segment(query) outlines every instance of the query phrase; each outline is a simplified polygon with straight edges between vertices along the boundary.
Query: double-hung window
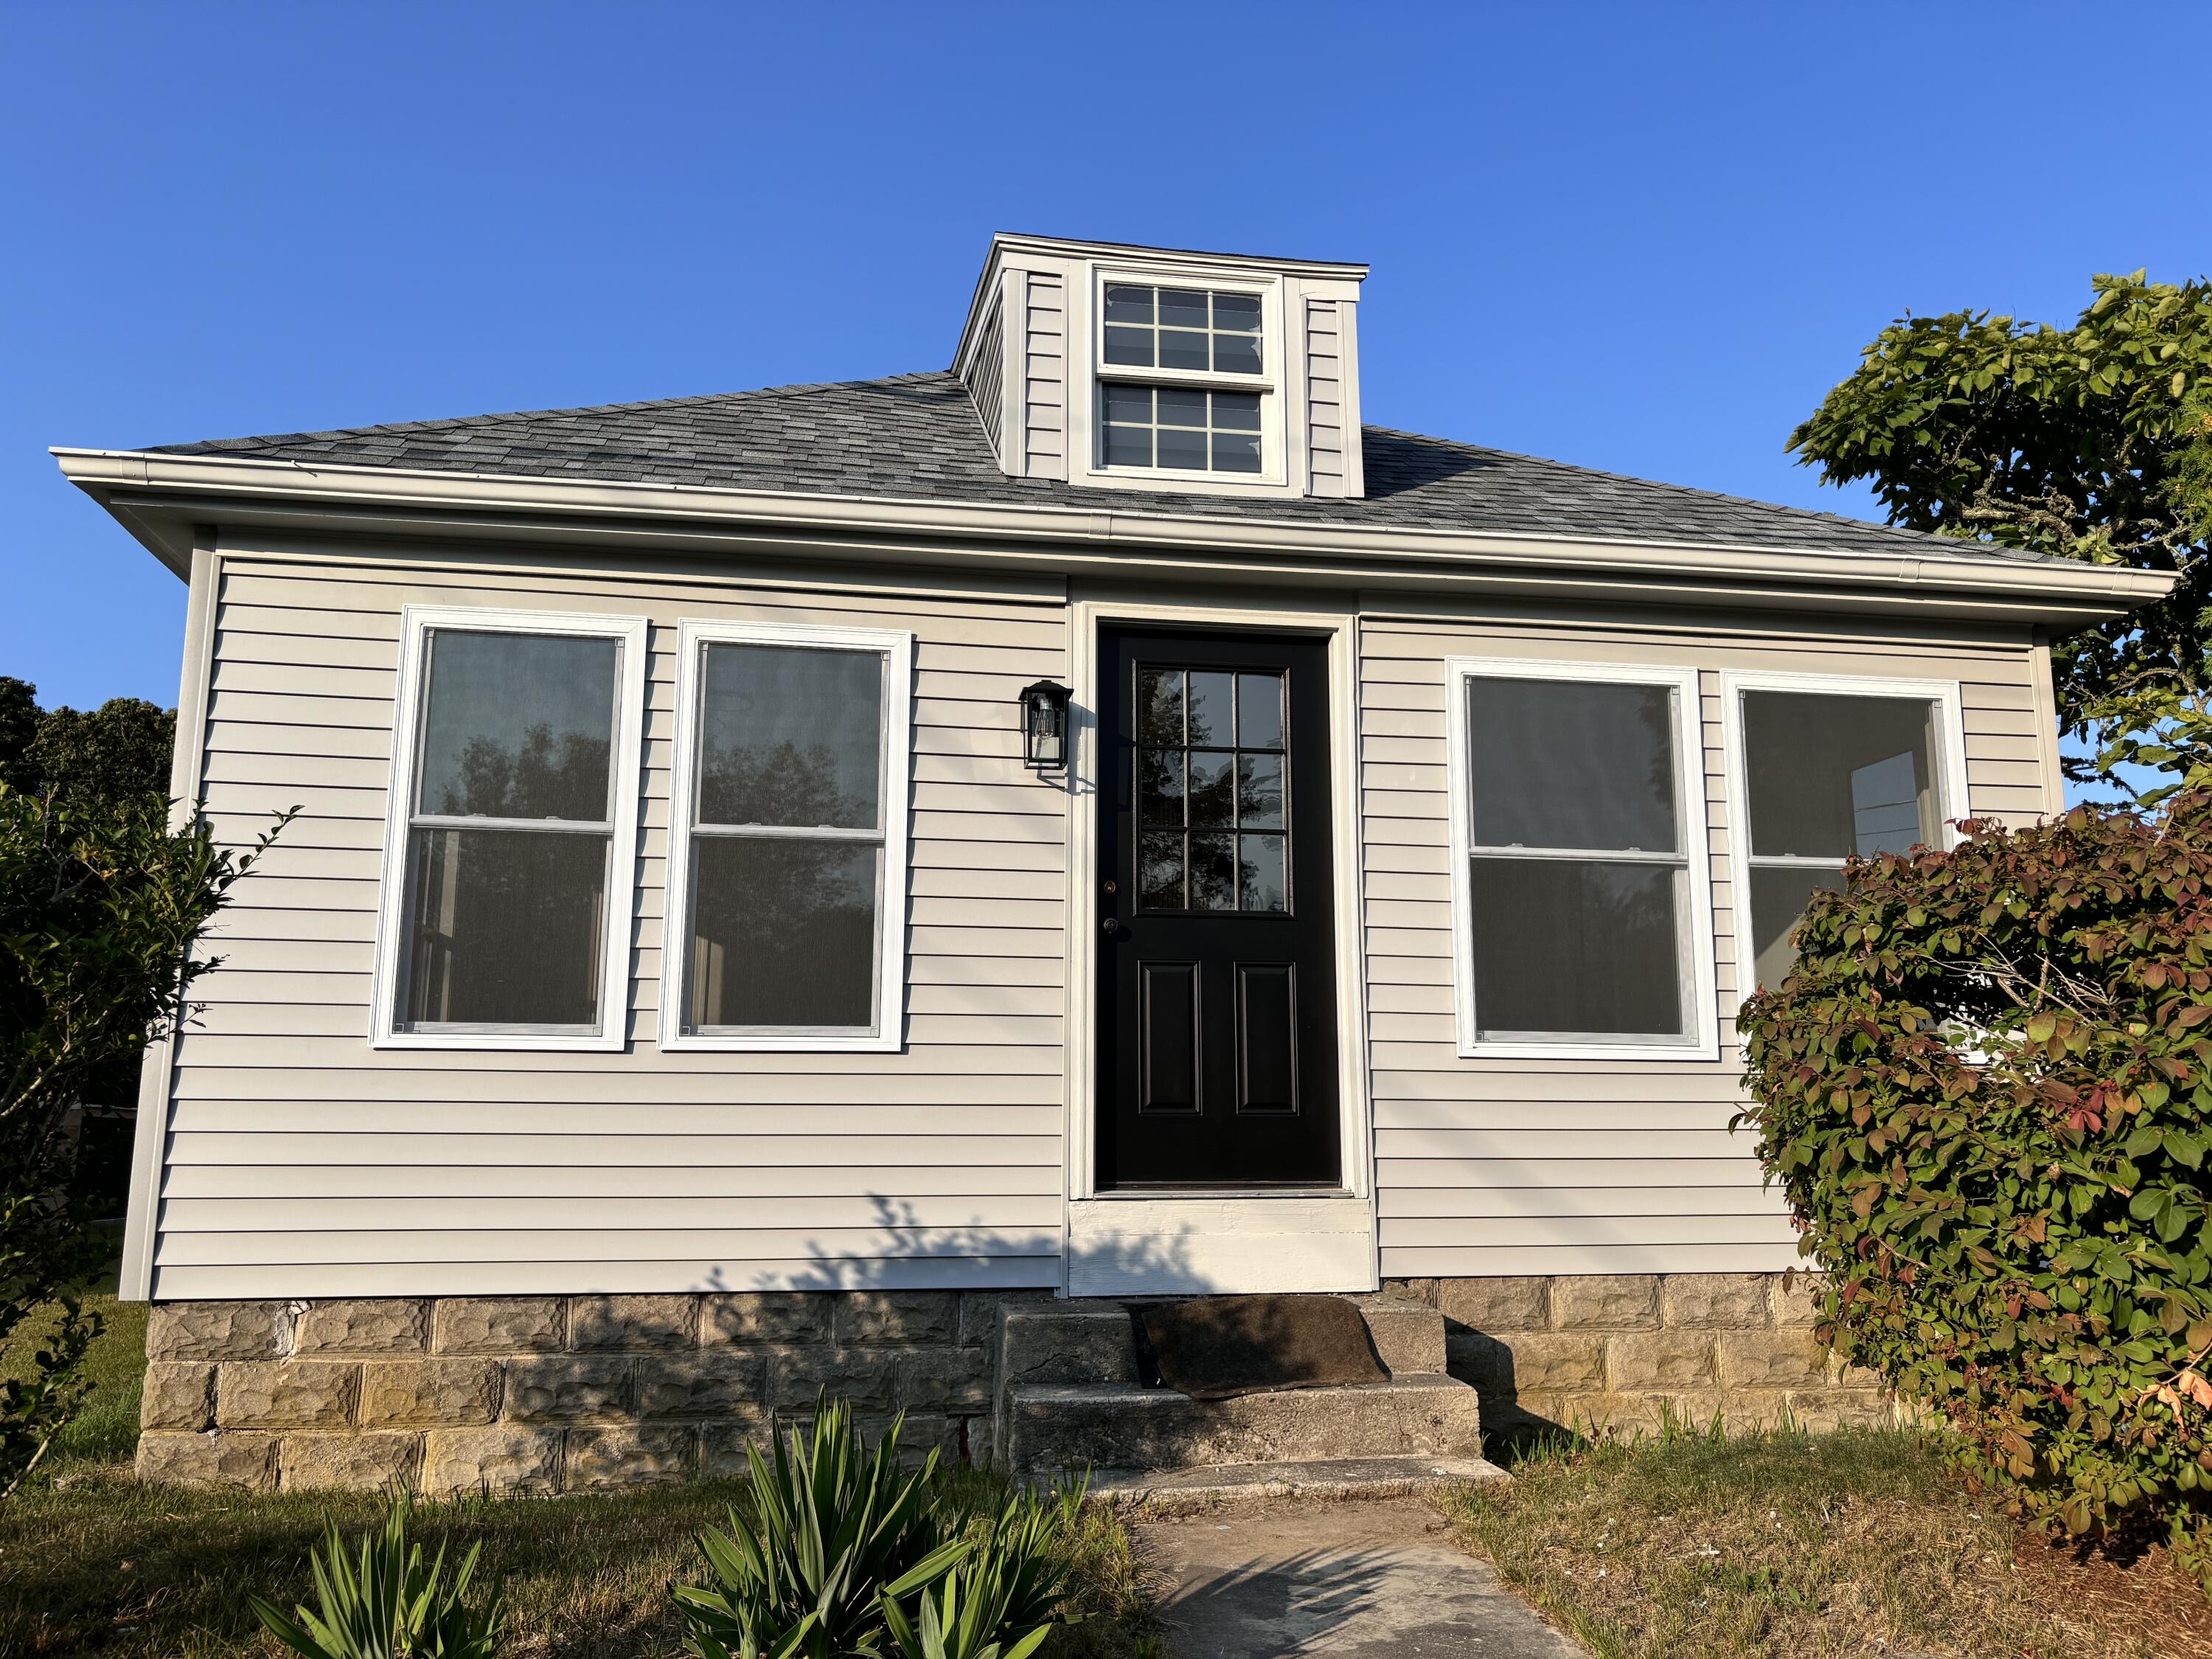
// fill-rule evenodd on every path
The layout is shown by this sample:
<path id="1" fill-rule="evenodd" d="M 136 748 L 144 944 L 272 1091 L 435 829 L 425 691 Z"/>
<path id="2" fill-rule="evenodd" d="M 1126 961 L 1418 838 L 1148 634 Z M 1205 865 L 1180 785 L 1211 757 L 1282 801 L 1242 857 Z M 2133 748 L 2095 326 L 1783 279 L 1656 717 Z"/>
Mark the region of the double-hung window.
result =
<path id="1" fill-rule="evenodd" d="M 1703 1057 L 1715 1052 L 1711 908 L 1700 773 L 1695 671 L 1621 665 L 1454 659 L 1448 665 L 1452 848 L 1460 1051 L 1465 1055 Z"/>
<path id="2" fill-rule="evenodd" d="M 902 633 L 689 622 L 681 628 L 661 1024 L 665 1048 L 896 1050 L 902 1038 L 912 636 Z"/>
<path id="3" fill-rule="evenodd" d="M 646 628 L 637 618 L 410 606 L 404 613 L 375 994 L 375 1040 L 380 1046 L 620 1048 L 627 1040 L 627 995 Z"/>
<path id="4" fill-rule="evenodd" d="M 1101 281 L 1095 374 L 1097 392 L 1096 459 L 1101 468 L 1256 479 L 1280 468 L 1268 435 L 1273 390 L 1266 297 L 1258 290 L 1109 278 Z"/>
<path id="5" fill-rule="evenodd" d="M 1948 845 L 1946 823 L 1964 773 L 1956 685 L 1950 684 L 1737 674 L 1723 678 L 1729 747 L 1735 773 L 1735 860 L 1741 992 L 1778 985 L 1796 961 L 1793 932 L 1816 890 L 1841 889 L 1847 858 Z"/>

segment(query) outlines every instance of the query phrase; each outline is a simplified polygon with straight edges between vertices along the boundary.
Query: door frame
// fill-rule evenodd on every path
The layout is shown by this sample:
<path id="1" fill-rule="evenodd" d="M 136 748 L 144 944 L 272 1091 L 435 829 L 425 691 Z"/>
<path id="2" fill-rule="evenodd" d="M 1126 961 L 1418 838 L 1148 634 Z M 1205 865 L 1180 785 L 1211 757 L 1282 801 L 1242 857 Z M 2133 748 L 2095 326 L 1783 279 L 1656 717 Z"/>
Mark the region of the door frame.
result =
<path id="1" fill-rule="evenodd" d="M 1367 1048 L 1357 692 L 1358 611 L 1079 599 L 1070 603 L 1071 749 L 1067 850 L 1066 1219 L 1061 1255 L 1061 1294 L 1077 1296 L 1215 1291 L 1370 1291 L 1379 1283 Z M 1328 1192 L 1217 1191 L 1189 1195 L 1102 1192 L 1096 1187 L 1100 902 L 1095 875 L 1100 848 L 1097 703 L 1101 631 L 1123 625 L 1213 633 L 1302 634 L 1326 641 L 1329 662 L 1331 810 L 1337 994 L 1340 1183 Z"/>

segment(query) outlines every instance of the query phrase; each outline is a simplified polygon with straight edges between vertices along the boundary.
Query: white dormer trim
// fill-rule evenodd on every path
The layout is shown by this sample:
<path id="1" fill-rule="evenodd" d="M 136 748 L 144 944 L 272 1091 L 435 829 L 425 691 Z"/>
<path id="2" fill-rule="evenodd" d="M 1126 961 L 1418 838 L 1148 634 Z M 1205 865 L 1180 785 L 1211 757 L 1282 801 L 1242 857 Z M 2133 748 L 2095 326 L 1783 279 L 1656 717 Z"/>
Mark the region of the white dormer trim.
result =
<path id="1" fill-rule="evenodd" d="M 1003 471 L 1011 476 L 1064 479 L 1094 488 L 1263 500 L 1362 495 L 1356 340 L 1357 303 L 1366 266 L 1001 235 L 994 240 L 953 363 L 975 404 Z M 1262 369 L 1258 375 L 1106 364 L 1103 295 L 1109 281 L 1255 293 L 1262 301 Z M 1103 459 L 1104 386 L 1114 383 L 1256 392 L 1261 399 L 1261 469 L 1257 474 L 1106 465 Z"/>

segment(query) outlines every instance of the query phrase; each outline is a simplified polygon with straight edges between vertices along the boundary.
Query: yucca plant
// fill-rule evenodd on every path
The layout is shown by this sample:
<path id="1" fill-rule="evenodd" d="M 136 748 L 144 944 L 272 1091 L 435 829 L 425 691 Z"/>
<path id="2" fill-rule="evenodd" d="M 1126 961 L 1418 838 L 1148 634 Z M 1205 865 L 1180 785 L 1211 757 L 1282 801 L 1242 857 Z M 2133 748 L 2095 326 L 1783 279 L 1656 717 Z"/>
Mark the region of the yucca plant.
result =
<path id="1" fill-rule="evenodd" d="M 838 1659 L 880 1654 L 886 1626 L 881 1607 L 935 1584 L 970 1547 L 941 1522 L 932 1502 L 939 1458 L 933 1449 L 916 1474 L 902 1474 L 896 1455 L 902 1418 L 869 1450 L 845 1401 L 819 1401 L 811 1431 L 770 1430 L 770 1455 L 750 1446 L 750 1513 L 731 1509 L 726 1533 L 709 1528 L 697 1541 L 713 1583 L 673 1588 L 693 1651 L 706 1659 Z"/>
<path id="2" fill-rule="evenodd" d="M 910 1616 L 889 1590 L 882 1598 L 882 1613 L 902 1659 L 1028 1659 L 1066 1618 L 1061 1611 L 1070 1564 L 1065 1546 L 1085 1494 L 1086 1483 L 1043 1499 L 1018 1488 L 1009 1492 L 985 1535 L 933 1586 L 921 1589 L 915 1615 Z"/>
<path id="3" fill-rule="evenodd" d="M 311 1559 L 319 1612 L 298 1605 L 289 1618 L 260 1596 L 249 1596 L 249 1604 L 262 1624 L 293 1650 L 311 1659 L 492 1659 L 500 1649 L 505 1620 L 501 1594 L 495 1584 L 481 1608 L 471 1610 L 465 1602 L 482 1547 L 472 1546 L 448 1583 L 444 1547 L 426 1567 L 421 1546 L 408 1540 L 412 1501 L 403 1495 L 394 1499 L 380 1529 L 362 1535 L 356 1559 L 349 1561 L 334 1522 L 329 1524 L 325 1542 Z"/>

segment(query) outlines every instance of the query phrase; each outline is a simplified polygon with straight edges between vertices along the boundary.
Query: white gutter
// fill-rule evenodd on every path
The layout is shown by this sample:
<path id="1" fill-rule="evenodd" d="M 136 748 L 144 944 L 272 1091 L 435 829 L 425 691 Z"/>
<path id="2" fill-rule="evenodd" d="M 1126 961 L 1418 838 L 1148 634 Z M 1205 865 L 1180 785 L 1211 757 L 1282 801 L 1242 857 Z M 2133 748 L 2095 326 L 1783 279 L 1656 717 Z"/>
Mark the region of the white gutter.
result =
<path id="1" fill-rule="evenodd" d="M 1055 507 L 830 495 L 684 484 L 600 482 L 58 447 L 52 451 L 65 477 L 100 501 L 143 540 L 149 515 L 179 510 L 140 492 L 184 493 L 216 518 L 224 501 L 287 501 L 453 514 L 531 511 L 583 518 L 622 518 L 775 526 L 822 533 L 951 539 L 1037 550 L 1042 544 L 1342 562 L 1434 568 L 1439 577 L 1475 567 L 1567 574 L 1864 591 L 1929 590 L 2010 604 L 2041 600 L 2061 611 L 2113 615 L 2166 594 L 2176 577 L 2123 567 L 2017 559 L 1968 551 L 1941 555 L 1666 542 L 1575 535 L 1483 532 L 1334 522 L 1078 510 Z"/>

